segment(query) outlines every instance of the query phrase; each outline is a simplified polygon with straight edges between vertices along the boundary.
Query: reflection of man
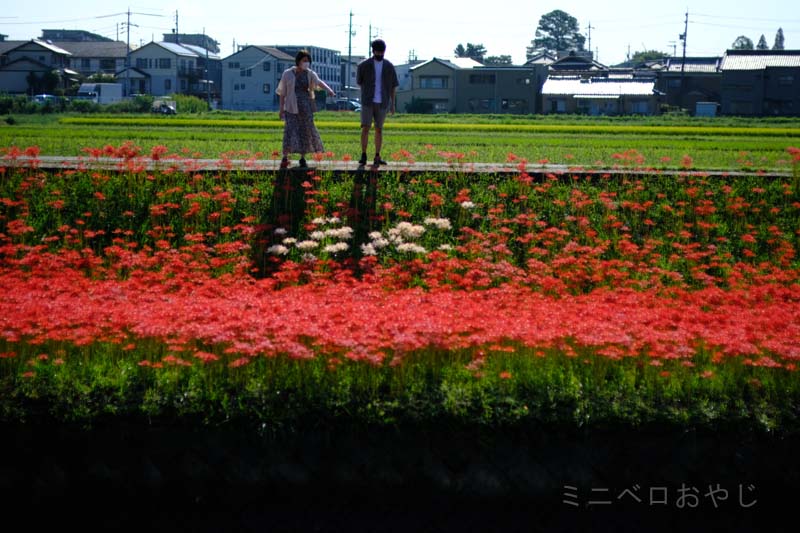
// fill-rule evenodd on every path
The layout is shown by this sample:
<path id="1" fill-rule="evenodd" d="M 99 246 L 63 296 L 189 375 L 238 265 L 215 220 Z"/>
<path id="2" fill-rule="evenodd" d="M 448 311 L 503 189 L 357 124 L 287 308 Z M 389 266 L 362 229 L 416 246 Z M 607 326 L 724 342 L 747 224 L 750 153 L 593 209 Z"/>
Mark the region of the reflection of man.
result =
<path id="1" fill-rule="evenodd" d="M 374 121 L 375 127 L 375 151 L 374 166 L 387 164 L 381 158 L 380 153 L 382 146 L 382 131 L 387 111 L 394 115 L 396 104 L 396 91 L 399 84 L 395 69 L 392 63 L 384 59 L 386 45 L 383 40 L 378 39 L 372 42 L 373 56 L 359 64 L 357 70 L 357 82 L 361 89 L 361 127 L 361 142 L 362 154 L 358 164 L 365 165 L 367 161 L 366 153 L 370 128 Z"/>

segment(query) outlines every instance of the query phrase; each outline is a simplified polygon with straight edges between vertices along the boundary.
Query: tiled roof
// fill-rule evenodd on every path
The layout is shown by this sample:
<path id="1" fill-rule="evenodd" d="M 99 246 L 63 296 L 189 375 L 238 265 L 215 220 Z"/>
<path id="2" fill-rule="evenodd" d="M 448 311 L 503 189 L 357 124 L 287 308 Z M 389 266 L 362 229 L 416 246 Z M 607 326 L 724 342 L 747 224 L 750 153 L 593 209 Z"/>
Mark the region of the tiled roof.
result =
<path id="1" fill-rule="evenodd" d="M 648 96 L 654 94 L 655 80 L 624 79 L 616 78 L 598 78 L 582 79 L 578 77 L 548 77 L 543 86 L 542 95 L 604 96 L 612 96 L 635 95 Z"/>
<path id="2" fill-rule="evenodd" d="M 0 53 L 7 53 L 26 44 L 34 43 L 55 53 L 65 55 L 71 55 L 70 52 L 55 45 L 47 42 L 36 39 L 25 41 L 10 41 L 0 42 L 0 45 L 10 45 L 9 47 L 3 46 L 0 49 Z"/>
<path id="3" fill-rule="evenodd" d="M 800 67 L 800 50 L 782 51 L 737 51 L 729 50 L 723 58 L 721 68 L 723 71 L 746 70 L 762 70 L 769 67 Z"/>
<path id="4" fill-rule="evenodd" d="M 427 61 L 418 64 L 411 67 L 412 71 L 433 62 L 439 62 L 453 69 L 468 69 L 485 66 L 483 64 L 471 58 L 463 58 L 449 57 L 445 58 L 435 57 Z"/>
<path id="5" fill-rule="evenodd" d="M 699 73 L 715 73 L 720 71 L 720 65 L 723 59 L 719 57 L 686 57 L 684 72 Z M 668 72 L 681 72 L 683 63 L 682 58 L 675 57 L 668 59 L 666 67 L 663 71 Z"/>
<path id="6" fill-rule="evenodd" d="M 276 48 L 267 46 L 254 46 L 264 52 L 271 55 L 277 59 L 284 61 L 293 61 L 294 57 Z"/>
<path id="7" fill-rule="evenodd" d="M 0 54 L 4 54 L 8 51 L 13 49 L 29 41 L 0 41 Z"/>
<path id="8" fill-rule="evenodd" d="M 194 52 L 199 56 L 205 58 L 207 54 L 209 59 L 214 59 L 216 60 L 220 59 L 220 56 L 210 51 L 208 51 L 204 48 L 200 46 L 192 45 L 190 44 L 180 43 L 180 46 L 188 49 Z"/>
<path id="9" fill-rule="evenodd" d="M 198 57 L 199 54 L 194 51 L 187 48 L 182 45 L 173 43 L 165 42 L 156 42 L 153 43 L 177 55 L 181 56 Z"/>
<path id="10" fill-rule="evenodd" d="M 68 51 L 75 57 L 80 58 L 125 58 L 127 54 L 127 45 L 122 42 L 56 42 L 55 45 Z"/>

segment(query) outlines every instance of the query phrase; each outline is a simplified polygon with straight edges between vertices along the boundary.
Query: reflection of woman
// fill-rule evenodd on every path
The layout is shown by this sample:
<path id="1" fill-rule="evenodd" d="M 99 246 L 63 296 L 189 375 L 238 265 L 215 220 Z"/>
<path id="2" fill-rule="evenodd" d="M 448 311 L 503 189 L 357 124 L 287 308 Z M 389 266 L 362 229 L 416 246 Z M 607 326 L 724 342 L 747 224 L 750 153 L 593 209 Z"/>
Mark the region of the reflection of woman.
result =
<path id="1" fill-rule="evenodd" d="M 323 152 L 323 144 L 313 121 L 314 103 L 314 90 L 321 88 L 326 90 L 331 97 L 335 96 L 335 92 L 310 69 L 311 57 L 307 51 L 299 51 L 295 57 L 296 66 L 284 71 L 276 91 L 280 97 L 280 118 L 285 121 L 283 144 L 283 158 L 281 162 L 281 169 L 289 166 L 288 155 L 292 153 L 298 153 L 302 156 L 299 161 L 299 167 L 306 167 L 305 153 Z"/>

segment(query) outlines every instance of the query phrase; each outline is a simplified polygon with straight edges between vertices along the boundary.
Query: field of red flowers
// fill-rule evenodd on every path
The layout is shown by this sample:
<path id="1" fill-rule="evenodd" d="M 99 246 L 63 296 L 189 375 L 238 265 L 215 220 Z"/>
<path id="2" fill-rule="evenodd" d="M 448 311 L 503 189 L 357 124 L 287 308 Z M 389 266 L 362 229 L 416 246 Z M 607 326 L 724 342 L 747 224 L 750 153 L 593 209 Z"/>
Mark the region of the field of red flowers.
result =
<path id="1" fill-rule="evenodd" d="M 149 154 L 126 144 L 86 150 L 127 160 L 119 170 L 43 171 L 34 162 L 21 168 L 0 162 L 0 375 L 4 417 L 15 419 L 36 414 L 85 420 L 116 413 L 196 416 L 205 420 L 236 415 L 271 420 L 316 412 L 388 422 L 408 417 L 453 416 L 489 422 L 545 420 L 708 421 L 745 417 L 772 429 L 796 419 L 800 349 L 800 149 L 788 148 L 795 162 L 794 178 L 710 177 L 697 172 L 646 177 L 571 173 L 534 176 L 522 160 L 515 179 L 458 172 L 420 177 L 397 173 L 337 175 L 313 172 L 201 172 L 160 146 Z M 33 148 L 3 150 L 4 160 L 40 154 Z M 171 161 L 161 171 L 146 171 L 146 161 Z M 636 153 L 614 158 L 636 165 Z"/>

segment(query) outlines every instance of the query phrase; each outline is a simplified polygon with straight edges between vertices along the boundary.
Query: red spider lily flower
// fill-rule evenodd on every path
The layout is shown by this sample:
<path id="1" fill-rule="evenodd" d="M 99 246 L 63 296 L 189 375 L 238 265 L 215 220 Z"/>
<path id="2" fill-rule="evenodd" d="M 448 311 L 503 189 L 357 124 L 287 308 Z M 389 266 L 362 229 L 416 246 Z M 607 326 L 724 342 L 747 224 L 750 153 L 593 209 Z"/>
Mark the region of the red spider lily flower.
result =
<path id="1" fill-rule="evenodd" d="M 499 378 L 504 380 L 508 380 L 512 378 L 512 376 L 511 372 L 505 371 L 503 371 L 499 373 Z"/>

